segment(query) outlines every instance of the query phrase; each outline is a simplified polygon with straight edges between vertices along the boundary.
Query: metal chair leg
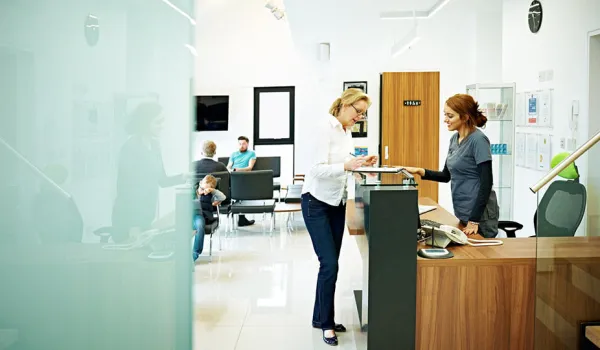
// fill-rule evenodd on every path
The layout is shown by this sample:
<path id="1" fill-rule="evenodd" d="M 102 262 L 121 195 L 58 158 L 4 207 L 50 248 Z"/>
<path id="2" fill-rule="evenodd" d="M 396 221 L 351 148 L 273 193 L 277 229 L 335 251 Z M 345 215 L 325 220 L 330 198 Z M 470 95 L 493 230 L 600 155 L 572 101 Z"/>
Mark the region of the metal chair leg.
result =
<path id="1" fill-rule="evenodd" d="M 218 230 L 219 242 L 219 251 L 222 251 L 222 243 L 221 238 L 222 234 L 220 229 Z"/>
<path id="2" fill-rule="evenodd" d="M 211 232 L 209 239 L 209 261 L 212 261 L 212 251 L 213 233 L 215 232 Z"/>

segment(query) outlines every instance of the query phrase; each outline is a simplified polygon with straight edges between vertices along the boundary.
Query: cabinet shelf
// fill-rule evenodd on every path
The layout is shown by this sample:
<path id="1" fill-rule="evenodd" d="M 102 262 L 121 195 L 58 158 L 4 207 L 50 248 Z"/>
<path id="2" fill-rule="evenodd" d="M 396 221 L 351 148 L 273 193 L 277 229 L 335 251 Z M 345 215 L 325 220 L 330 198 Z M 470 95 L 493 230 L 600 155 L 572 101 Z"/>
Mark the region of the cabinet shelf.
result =
<path id="1" fill-rule="evenodd" d="M 497 196 L 500 209 L 500 220 L 512 220 L 513 212 L 513 203 L 514 191 L 513 187 L 514 179 L 514 156 L 513 152 L 515 129 L 515 99 L 516 87 L 514 83 L 482 84 L 481 83 L 466 85 L 466 92 L 479 102 L 480 107 L 483 112 L 488 118 L 486 128 L 481 129 L 486 135 L 492 145 L 497 144 L 507 145 L 507 154 L 492 154 L 493 176 L 494 182 L 499 185 L 492 186 Z"/>

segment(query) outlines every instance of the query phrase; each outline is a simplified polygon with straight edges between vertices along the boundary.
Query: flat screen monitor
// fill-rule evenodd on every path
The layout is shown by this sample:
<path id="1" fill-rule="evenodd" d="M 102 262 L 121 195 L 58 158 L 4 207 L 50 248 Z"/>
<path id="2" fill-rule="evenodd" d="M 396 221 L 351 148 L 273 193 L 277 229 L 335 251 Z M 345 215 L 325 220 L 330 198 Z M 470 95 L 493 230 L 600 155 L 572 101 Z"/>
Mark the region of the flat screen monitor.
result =
<path id="1" fill-rule="evenodd" d="M 196 131 L 224 131 L 228 130 L 229 102 L 229 96 L 196 96 Z"/>

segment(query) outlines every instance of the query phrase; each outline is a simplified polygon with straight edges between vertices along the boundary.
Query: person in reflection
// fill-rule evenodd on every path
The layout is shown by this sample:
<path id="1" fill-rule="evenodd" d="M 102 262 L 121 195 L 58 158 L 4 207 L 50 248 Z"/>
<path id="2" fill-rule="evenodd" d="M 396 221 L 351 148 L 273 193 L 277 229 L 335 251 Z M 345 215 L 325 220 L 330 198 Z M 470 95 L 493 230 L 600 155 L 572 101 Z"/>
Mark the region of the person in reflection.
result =
<path id="1" fill-rule="evenodd" d="M 248 149 L 249 143 L 249 139 L 244 136 L 239 136 L 238 141 L 239 151 L 233 152 L 229 160 L 227 167 L 231 171 L 252 171 L 253 168 L 256 162 L 256 155 L 255 151 Z M 239 215 L 238 226 L 249 226 L 254 224 L 256 220 L 249 220 L 243 215 Z"/>
<path id="2" fill-rule="evenodd" d="M 451 189 L 454 212 L 464 226 L 463 230 L 467 235 L 480 234 L 487 238 L 495 238 L 498 232 L 499 208 L 496 195 L 493 189 L 492 158 L 489 138 L 478 128 L 484 127 L 487 121 L 486 116 L 480 111 L 478 103 L 468 94 L 457 94 L 447 100 L 444 107 L 444 121 L 447 125 L 448 130 L 454 132 L 450 140 L 450 145 L 444 168 L 441 172 L 421 168 L 409 167 L 403 167 L 410 173 L 420 175 L 423 179 L 447 183 L 451 181 Z"/>
<path id="3" fill-rule="evenodd" d="M 352 88 L 345 91 L 342 96 L 334 101 L 329 111 L 330 115 L 323 120 L 321 125 L 317 125 L 316 150 L 310 171 L 306 175 L 302 191 L 301 202 L 302 214 L 316 254 L 320 262 L 312 321 L 312 327 L 323 329 L 323 339 L 326 344 L 333 345 L 339 344 L 336 332 L 343 332 L 347 329 L 334 321 L 334 299 L 338 270 L 338 264 L 345 224 L 348 172 L 363 166 L 375 165 L 378 156 L 366 156 L 356 157 L 352 156 L 354 149 L 351 132 L 352 126 L 357 122 L 364 119 L 367 109 L 371 103 L 370 98 L 359 89 Z"/>
<path id="4" fill-rule="evenodd" d="M 112 213 L 112 224 L 113 228 L 112 237 L 115 242 L 120 243 L 134 237 L 136 233 L 149 229 L 156 218 L 159 191 L 159 187 L 166 187 L 184 183 L 185 179 L 183 175 L 167 176 L 164 167 L 158 140 L 164 119 L 161 106 L 154 102 L 143 102 L 135 108 L 126 127 L 127 133 L 131 135 L 121 148 L 118 161 L 117 191 Z"/>
<path id="5" fill-rule="evenodd" d="M 211 175 L 206 175 L 196 186 L 196 200 L 198 203 L 198 212 L 194 214 L 193 223 L 194 233 L 193 256 L 193 260 L 196 261 L 203 251 L 204 241 L 204 228 L 206 224 L 210 224 L 217 220 L 214 216 L 214 207 L 220 205 L 227 197 L 220 191 L 216 189 L 217 185 L 217 179 Z"/>

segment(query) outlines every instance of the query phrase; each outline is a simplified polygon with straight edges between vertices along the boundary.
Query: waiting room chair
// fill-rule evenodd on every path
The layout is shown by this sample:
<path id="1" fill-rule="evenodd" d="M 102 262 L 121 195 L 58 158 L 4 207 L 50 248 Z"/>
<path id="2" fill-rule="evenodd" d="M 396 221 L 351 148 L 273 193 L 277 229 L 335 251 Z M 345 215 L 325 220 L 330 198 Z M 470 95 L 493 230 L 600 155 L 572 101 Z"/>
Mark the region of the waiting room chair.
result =
<path id="1" fill-rule="evenodd" d="M 204 227 L 204 231 L 205 235 L 209 235 L 209 259 L 212 260 L 213 235 L 218 232 L 220 224 L 220 212 L 219 207 L 216 207 L 216 213 L 217 215 L 212 223 L 206 223 Z M 199 214 L 201 215 L 202 210 L 198 201 L 194 201 L 194 215 Z M 221 235 L 219 231 L 219 250 L 223 249 L 222 248 L 221 243 Z"/>
<path id="2" fill-rule="evenodd" d="M 293 184 L 291 184 L 287 186 L 287 191 L 286 196 L 284 200 L 285 203 L 301 203 L 301 194 L 303 185 Z"/>
<path id="3" fill-rule="evenodd" d="M 273 179 L 281 177 L 281 157 L 277 156 L 273 156 L 271 157 L 257 157 L 256 162 L 253 168 L 253 171 L 262 170 L 273 170 Z M 273 180 L 273 191 L 277 191 L 279 195 L 279 201 L 281 201 L 281 185 L 279 181 Z"/>
<path id="4" fill-rule="evenodd" d="M 229 157 L 218 157 L 218 162 L 222 163 L 227 166 L 229 161 Z"/>
<path id="5" fill-rule="evenodd" d="M 273 197 L 273 170 L 258 170 L 249 172 L 235 172 L 231 173 L 231 197 L 234 201 L 231 207 L 231 211 L 233 215 L 248 214 L 262 214 L 271 213 L 271 222 L 270 231 L 272 232 L 273 228 L 274 212 L 276 203 Z M 234 219 L 232 225 L 236 222 Z"/>
<path id="6" fill-rule="evenodd" d="M 213 175 L 217 180 L 217 189 L 223 193 L 226 197 L 226 200 L 223 201 L 219 207 L 220 214 L 226 215 L 227 219 L 226 232 L 229 232 L 230 228 L 229 224 L 229 220 L 231 213 L 231 187 L 230 183 L 231 179 L 231 174 L 227 171 L 221 171 L 223 172 L 203 173 L 194 173 L 194 183 L 198 183 L 207 175 Z"/>

